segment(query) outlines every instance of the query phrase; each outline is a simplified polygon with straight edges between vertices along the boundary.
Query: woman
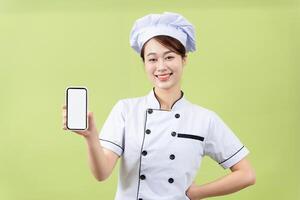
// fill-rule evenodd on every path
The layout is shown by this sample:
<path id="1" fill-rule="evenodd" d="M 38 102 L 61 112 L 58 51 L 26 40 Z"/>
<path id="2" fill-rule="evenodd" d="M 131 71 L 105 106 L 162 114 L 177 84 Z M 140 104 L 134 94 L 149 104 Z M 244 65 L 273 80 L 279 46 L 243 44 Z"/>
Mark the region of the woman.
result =
<path id="1" fill-rule="evenodd" d="M 136 98 L 124 99 L 117 102 L 103 126 L 98 141 L 98 133 L 92 112 L 88 112 L 89 126 L 88 130 L 81 132 L 76 131 L 86 139 L 91 171 L 98 181 L 103 181 L 109 177 L 118 159 L 121 159 L 119 182 L 115 200 L 182 200 L 186 199 L 197 200 L 215 196 L 230 194 L 255 183 L 255 174 L 245 156 L 250 152 L 220 118 L 217 114 L 212 111 L 191 103 L 185 99 L 180 83 L 184 67 L 187 61 L 187 53 L 195 50 L 194 27 L 184 18 L 180 14 L 166 12 L 162 14 L 151 14 L 137 20 L 132 29 L 130 37 L 130 43 L 133 49 L 139 53 L 142 58 L 147 76 L 153 85 L 153 88 L 147 96 Z M 200 166 L 202 159 L 207 154 L 224 168 L 230 168 L 231 173 L 213 182 L 202 185 L 196 185 L 193 181 Z M 63 110 L 64 119 L 63 124 L 66 131 L 65 120 L 65 106 Z"/>

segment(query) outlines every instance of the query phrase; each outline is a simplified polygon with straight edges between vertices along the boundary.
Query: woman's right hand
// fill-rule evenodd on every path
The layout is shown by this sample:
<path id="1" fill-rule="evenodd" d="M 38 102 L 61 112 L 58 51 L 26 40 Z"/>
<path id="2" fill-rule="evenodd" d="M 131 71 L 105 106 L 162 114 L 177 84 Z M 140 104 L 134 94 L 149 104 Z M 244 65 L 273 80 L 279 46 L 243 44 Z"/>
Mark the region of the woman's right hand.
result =
<path id="1" fill-rule="evenodd" d="M 94 117 L 92 112 L 88 112 L 88 129 L 81 131 L 71 131 L 77 134 L 85 137 L 86 139 L 92 137 L 97 136 L 98 138 L 98 133 L 95 122 Z M 66 105 L 63 105 L 62 108 L 62 122 L 63 128 L 64 130 L 68 130 L 66 124 Z"/>

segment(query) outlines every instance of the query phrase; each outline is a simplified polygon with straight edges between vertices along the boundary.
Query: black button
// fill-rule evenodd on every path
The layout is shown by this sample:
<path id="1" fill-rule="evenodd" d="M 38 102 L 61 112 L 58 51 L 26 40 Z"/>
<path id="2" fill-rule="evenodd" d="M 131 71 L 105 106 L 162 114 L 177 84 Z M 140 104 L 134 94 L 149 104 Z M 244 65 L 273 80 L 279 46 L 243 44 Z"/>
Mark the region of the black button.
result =
<path id="1" fill-rule="evenodd" d="M 151 114 L 153 113 L 153 110 L 152 109 L 148 109 L 148 113 Z"/>
<path id="2" fill-rule="evenodd" d="M 146 178 L 146 176 L 144 175 L 140 175 L 140 179 L 143 180 L 147 179 Z"/>
<path id="3" fill-rule="evenodd" d="M 151 130 L 147 129 L 146 132 L 146 134 L 150 134 L 151 132 Z"/>
<path id="4" fill-rule="evenodd" d="M 174 138 L 176 136 L 176 132 L 172 132 L 171 134 Z"/>
<path id="5" fill-rule="evenodd" d="M 168 157 L 172 160 L 176 159 L 175 158 L 175 155 L 173 154 L 172 154 Z"/>
<path id="6" fill-rule="evenodd" d="M 137 199 L 140 200 L 144 200 L 141 198 Z"/>
<path id="7" fill-rule="evenodd" d="M 173 183 L 174 181 L 174 179 L 173 178 L 169 178 L 168 181 L 169 183 Z"/>
<path id="8" fill-rule="evenodd" d="M 175 118 L 180 118 L 180 114 L 176 113 L 178 114 L 175 114 Z"/>
<path id="9" fill-rule="evenodd" d="M 147 151 L 143 150 L 145 151 L 142 151 L 142 155 L 145 156 L 147 155 Z"/>

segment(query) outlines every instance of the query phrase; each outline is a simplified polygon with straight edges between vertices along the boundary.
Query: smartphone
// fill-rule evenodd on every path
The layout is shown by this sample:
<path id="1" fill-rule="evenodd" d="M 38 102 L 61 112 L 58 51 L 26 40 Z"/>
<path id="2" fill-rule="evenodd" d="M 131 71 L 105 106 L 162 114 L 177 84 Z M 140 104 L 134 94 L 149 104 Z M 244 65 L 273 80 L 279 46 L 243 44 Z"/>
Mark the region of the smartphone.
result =
<path id="1" fill-rule="evenodd" d="M 88 91 L 86 87 L 68 87 L 66 90 L 66 125 L 69 130 L 85 130 L 88 128 L 87 111 L 88 107 L 87 102 L 87 93 Z"/>

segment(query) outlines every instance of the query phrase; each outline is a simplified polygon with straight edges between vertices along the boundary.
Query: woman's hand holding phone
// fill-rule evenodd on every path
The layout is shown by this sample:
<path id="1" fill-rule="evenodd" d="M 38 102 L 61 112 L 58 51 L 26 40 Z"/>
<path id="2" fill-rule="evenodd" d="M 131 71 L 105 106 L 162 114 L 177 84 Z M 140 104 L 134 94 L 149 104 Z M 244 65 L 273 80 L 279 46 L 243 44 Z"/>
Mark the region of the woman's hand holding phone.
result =
<path id="1" fill-rule="evenodd" d="M 94 117 L 93 112 L 88 112 L 87 116 L 88 118 L 88 129 L 84 130 L 71 130 L 73 132 L 79 135 L 83 136 L 88 139 L 91 136 L 97 136 L 98 132 L 96 126 Z M 62 125 L 64 130 L 69 130 L 67 127 L 67 107 L 68 106 L 64 105 L 62 107 L 62 116 L 63 120 L 62 121 Z"/>
<path id="2" fill-rule="evenodd" d="M 66 130 L 70 130 L 73 132 L 83 136 L 88 139 L 91 136 L 97 136 L 98 132 L 96 127 L 94 117 L 92 112 L 88 112 L 88 91 L 86 87 L 80 87 L 82 86 L 78 87 L 68 87 L 66 90 L 66 105 L 63 105 L 62 109 L 63 121 L 63 129 Z"/>

